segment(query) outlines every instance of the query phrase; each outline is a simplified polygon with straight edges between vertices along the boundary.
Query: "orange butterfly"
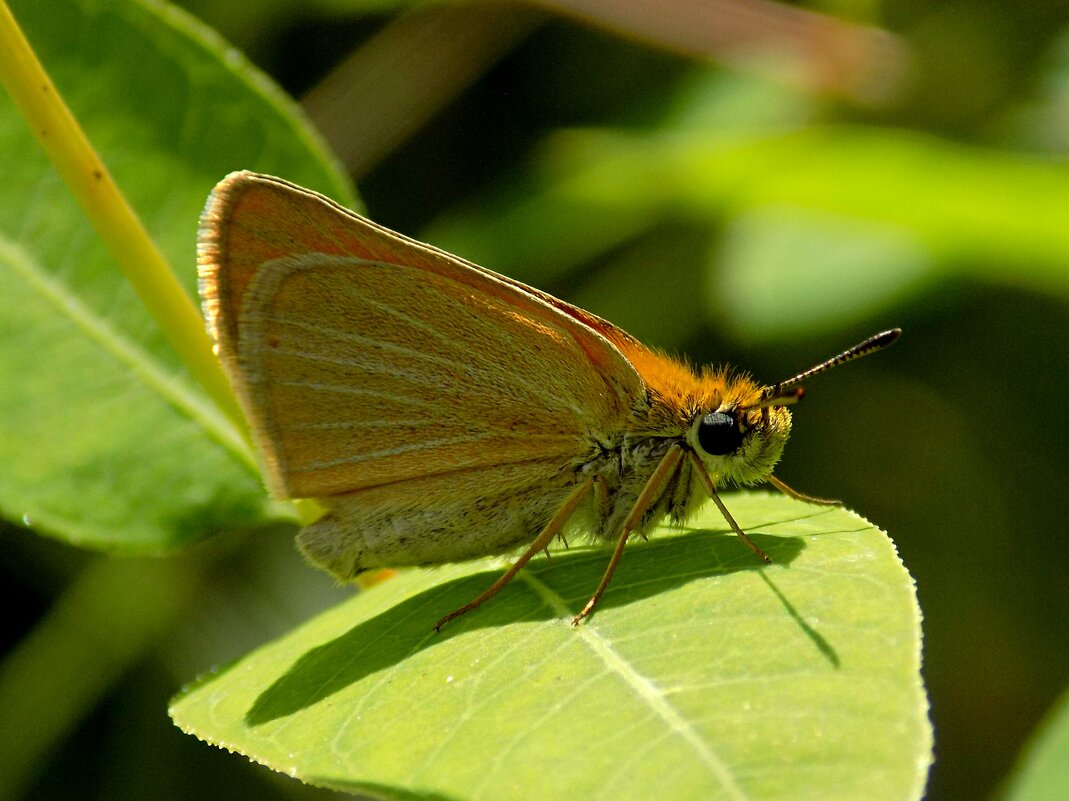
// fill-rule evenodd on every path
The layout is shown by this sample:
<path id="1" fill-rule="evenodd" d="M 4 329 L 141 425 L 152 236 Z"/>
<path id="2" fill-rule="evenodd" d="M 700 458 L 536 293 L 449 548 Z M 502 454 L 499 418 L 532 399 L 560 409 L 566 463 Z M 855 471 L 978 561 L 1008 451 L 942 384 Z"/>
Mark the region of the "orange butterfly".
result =
<path id="1" fill-rule="evenodd" d="M 709 495 L 742 541 L 765 562 L 772 561 L 742 531 L 719 498 L 717 487 L 766 481 L 796 498 L 822 502 L 795 492 L 771 475 L 790 432 L 789 406 L 802 397 L 802 380 L 887 346 L 899 336 L 899 329 L 883 332 L 786 381 L 764 386 L 725 370 L 692 368 L 644 345 L 611 323 L 538 290 L 386 229 L 310 191 L 273 177 L 239 171 L 217 185 L 202 216 L 198 252 L 200 292 L 218 354 L 252 427 L 270 490 L 279 497 L 314 498 L 329 511 L 301 532 L 297 541 L 312 561 L 344 580 L 370 568 L 440 564 L 528 547 L 509 570 L 479 597 L 442 618 L 436 628 L 490 598 L 577 516 L 600 539 L 615 539 L 617 545 L 600 584 L 573 624 L 589 614 L 606 588 L 631 534 L 643 532 L 666 514 L 681 522 Z"/>

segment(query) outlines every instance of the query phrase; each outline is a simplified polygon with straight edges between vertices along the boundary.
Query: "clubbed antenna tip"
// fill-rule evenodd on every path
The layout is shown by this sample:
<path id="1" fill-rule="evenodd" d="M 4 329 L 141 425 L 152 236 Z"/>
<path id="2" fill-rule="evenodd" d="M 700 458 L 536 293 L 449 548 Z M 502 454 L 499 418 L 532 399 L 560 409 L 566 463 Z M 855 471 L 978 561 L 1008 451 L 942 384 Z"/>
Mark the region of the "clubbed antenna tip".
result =
<path id="1" fill-rule="evenodd" d="M 760 408 L 770 406 L 783 406 L 795 403 L 803 397 L 804 390 L 800 383 L 810 378 L 838 366 L 886 348 L 895 342 L 902 333 L 901 328 L 893 328 L 871 336 L 839 354 L 811 368 L 784 381 L 765 387 L 760 401 L 751 408 Z"/>

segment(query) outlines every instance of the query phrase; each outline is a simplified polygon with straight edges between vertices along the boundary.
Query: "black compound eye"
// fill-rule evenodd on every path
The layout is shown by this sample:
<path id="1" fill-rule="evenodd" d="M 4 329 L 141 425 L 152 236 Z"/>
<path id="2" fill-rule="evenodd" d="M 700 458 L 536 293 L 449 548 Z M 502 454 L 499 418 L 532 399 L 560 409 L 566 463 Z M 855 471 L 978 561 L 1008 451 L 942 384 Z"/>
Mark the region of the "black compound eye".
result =
<path id="1" fill-rule="evenodd" d="M 711 412 L 704 417 L 698 427 L 697 433 L 698 443 L 707 454 L 720 456 L 735 452 L 742 443 L 743 435 L 735 415 L 722 412 Z"/>

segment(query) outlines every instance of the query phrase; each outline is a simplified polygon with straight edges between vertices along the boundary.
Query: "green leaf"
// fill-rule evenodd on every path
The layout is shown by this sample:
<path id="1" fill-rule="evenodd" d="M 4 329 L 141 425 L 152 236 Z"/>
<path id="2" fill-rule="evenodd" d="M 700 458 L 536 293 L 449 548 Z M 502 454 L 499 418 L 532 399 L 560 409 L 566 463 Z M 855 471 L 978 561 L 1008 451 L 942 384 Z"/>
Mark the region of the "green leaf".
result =
<path id="1" fill-rule="evenodd" d="M 187 375 L 50 166 L 8 97 L 0 95 L 0 185 L 5 189 L 0 211 L 0 500 L 2 514 L 82 545 L 154 551 L 229 526 L 262 521 L 268 512 L 260 477 L 231 431 Z M 249 168 L 279 174 L 351 203 L 351 189 L 295 106 L 213 34 L 169 6 L 130 1 L 16 0 L 11 8 L 67 102 L 191 294 L 195 295 L 195 241 L 198 215 L 213 184 L 232 169 Z"/>
<path id="2" fill-rule="evenodd" d="M 1065 769 L 1069 761 L 1069 693 L 1065 693 L 1054 706 L 1048 717 L 1038 728 L 1015 770 L 1006 792 L 1000 796 L 1004 801 L 1063 801 L 1069 797 L 1069 770 Z"/>
<path id="3" fill-rule="evenodd" d="M 172 703 L 171 716 L 187 732 L 308 782 L 388 798 L 511 799 L 584 798 L 649 799 L 669 793 L 673 799 L 883 800 L 920 798 L 930 760 L 931 735 L 920 672 L 920 617 L 912 583 L 887 536 L 855 514 L 760 494 L 738 494 L 724 498 L 732 512 L 777 564 L 762 568 L 709 504 L 687 528 L 657 530 L 647 543 L 631 544 L 597 612 L 576 630 L 568 623 L 596 585 L 609 555 L 601 548 L 576 548 L 533 563 L 497 597 L 434 635 L 433 621 L 486 588 L 500 569 L 499 559 L 410 572 L 356 597 L 195 685 Z"/>

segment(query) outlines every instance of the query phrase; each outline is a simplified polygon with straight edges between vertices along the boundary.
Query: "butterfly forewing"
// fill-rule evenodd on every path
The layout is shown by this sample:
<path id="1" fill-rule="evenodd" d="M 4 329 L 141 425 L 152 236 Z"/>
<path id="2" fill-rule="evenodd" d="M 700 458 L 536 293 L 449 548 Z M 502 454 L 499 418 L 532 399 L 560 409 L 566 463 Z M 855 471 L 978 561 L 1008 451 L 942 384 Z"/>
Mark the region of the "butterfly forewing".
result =
<path id="1" fill-rule="evenodd" d="M 488 466 L 531 463 L 563 466 L 583 456 L 596 427 L 623 423 L 642 382 L 618 349 L 600 334 L 518 284 L 391 233 L 311 193 L 271 179 L 239 173 L 220 186 L 209 205 L 202 228 L 201 275 L 206 308 L 224 366 L 229 370 L 265 453 L 271 487 L 280 496 L 320 497 L 451 473 L 464 482 Z"/>
<path id="2" fill-rule="evenodd" d="M 286 493 L 299 496 L 323 496 L 439 473 L 547 458 L 562 464 L 582 453 L 581 435 L 592 424 L 591 409 L 580 404 L 592 393 L 589 363 L 565 332 L 543 323 L 536 347 L 516 336 L 518 328 L 536 324 L 499 299 L 463 293 L 446 278 L 412 268 L 333 256 L 309 256 L 271 264 L 250 288 L 241 323 L 239 359 L 253 407 L 261 411 L 260 427 L 272 447 Z M 554 365 L 550 370 L 515 369 L 535 359 Z"/>

